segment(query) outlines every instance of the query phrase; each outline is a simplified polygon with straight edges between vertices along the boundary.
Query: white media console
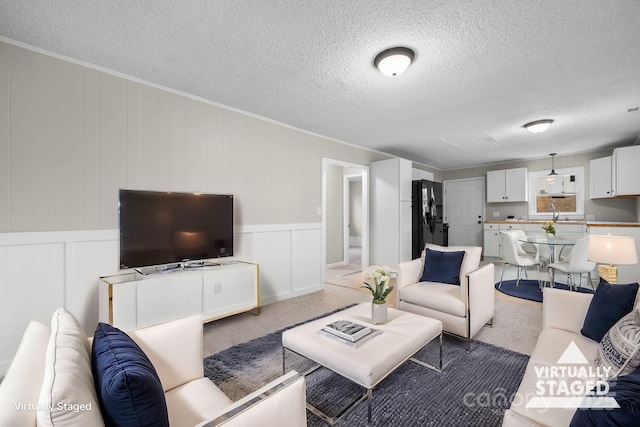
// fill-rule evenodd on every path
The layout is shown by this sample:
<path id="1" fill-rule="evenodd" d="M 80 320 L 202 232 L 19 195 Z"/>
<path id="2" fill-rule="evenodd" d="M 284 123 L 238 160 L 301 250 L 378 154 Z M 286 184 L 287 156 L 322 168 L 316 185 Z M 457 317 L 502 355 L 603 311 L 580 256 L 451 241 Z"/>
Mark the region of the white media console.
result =
<path id="1" fill-rule="evenodd" d="M 100 278 L 99 291 L 99 321 L 107 323 L 126 331 L 156 324 L 195 314 L 202 314 L 203 323 L 232 315 L 253 310 L 259 314 L 260 306 L 259 277 L 259 265 L 235 260 L 226 264 L 173 270 L 158 274 L 144 275 L 134 271 Z"/>

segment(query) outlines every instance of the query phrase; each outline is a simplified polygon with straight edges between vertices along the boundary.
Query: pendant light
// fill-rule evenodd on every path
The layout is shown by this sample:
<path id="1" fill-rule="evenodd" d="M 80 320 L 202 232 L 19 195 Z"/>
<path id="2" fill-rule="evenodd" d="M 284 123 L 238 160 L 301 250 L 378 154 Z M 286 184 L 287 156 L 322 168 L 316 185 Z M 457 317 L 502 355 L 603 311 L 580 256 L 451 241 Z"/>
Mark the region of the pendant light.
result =
<path id="1" fill-rule="evenodd" d="M 552 161 L 552 167 L 551 172 L 547 175 L 550 176 L 556 176 L 558 175 L 555 170 L 554 163 L 554 157 L 555 157 L 557 153 L 552 153 L 550 154 Z"/>

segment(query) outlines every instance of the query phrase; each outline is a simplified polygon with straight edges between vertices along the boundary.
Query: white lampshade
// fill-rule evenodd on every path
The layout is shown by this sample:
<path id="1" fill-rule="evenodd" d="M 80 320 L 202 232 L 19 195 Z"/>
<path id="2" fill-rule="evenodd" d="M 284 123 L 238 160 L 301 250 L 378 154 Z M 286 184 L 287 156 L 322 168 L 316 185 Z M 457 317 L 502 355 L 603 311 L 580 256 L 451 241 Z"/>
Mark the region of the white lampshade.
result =
<path id="1" fill-rule="evenodd" d="M 384 74 L 388 76 L 396 76 L 402 74 L 409 66 L 413 60 L 415 54 L 411 49 L 403 47 L 396 47 L 384 51 L 377 55 L 374 61 L 374 65 Z"/>
<path id="2" fill-rule="evenodd" d="M 635 238 L 628 236 L 596 235 L 589 235 L 588 260 L 612 265 L 617 265 L 636 264 L 638 260 L 635 242 Z"/>

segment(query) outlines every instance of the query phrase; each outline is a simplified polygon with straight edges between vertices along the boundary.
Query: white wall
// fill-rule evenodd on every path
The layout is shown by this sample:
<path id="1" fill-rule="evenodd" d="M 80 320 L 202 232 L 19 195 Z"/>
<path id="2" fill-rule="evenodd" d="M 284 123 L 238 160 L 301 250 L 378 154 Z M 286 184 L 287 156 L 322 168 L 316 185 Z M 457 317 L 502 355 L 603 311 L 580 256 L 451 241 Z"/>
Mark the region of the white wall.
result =
<path id="1" fill-rule="evenodd" d="M 332 164 L 327 164 L 325 168 L 326 196 L 325 208 L 326 236 L 326 265 L 332 265 L 342 263 L 344 259 L 343 243 L 344 239 L 343 234 L 343 181 L 344 167 Z"/>
<path id="2" fill-rule="evenodd" d="M 359 178 L 358 180 L 350 180 L 349 185 L 349 236 L 355 238 L 354 241 L 360 241 L 362 236 L 362 182 Z"/>

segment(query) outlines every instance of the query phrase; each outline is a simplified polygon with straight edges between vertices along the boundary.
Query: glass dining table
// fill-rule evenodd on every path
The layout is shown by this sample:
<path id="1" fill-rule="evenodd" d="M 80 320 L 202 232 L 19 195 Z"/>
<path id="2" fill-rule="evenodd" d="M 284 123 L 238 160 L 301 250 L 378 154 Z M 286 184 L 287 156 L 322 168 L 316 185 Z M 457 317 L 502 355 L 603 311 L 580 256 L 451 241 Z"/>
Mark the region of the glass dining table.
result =
<path id="1" fill-rule="evenodd" d="M 527 235 L 526 238 L 517 239 L 521 242 L 540 246 L 541 245 L 546 245 L 549 249 L 549 263 L 557 262 L 556 255 L 559 257 L 563 248 L 575 245 L 578 239 L 576 238 L 565 237 L 549 235 L 540 233 L 536 234 Z M 560 248 L 557 252 L 556 248 Z"/>

